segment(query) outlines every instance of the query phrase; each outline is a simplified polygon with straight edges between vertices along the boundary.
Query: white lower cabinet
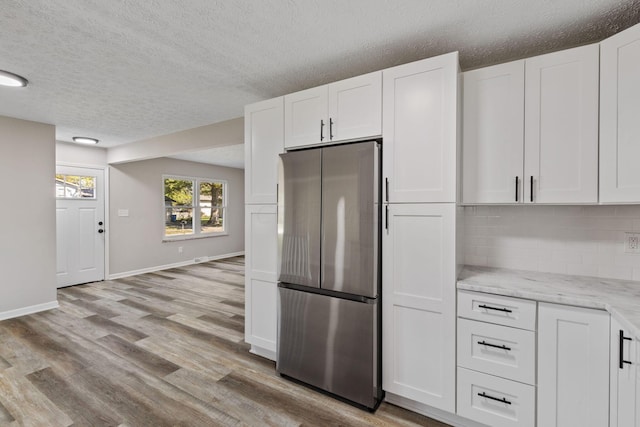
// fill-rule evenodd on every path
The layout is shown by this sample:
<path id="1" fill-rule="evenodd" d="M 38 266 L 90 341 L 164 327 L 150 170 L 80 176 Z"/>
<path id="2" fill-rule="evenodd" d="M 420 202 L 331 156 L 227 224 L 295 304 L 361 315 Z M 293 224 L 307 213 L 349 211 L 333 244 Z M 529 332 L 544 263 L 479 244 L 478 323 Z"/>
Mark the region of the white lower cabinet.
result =
<path id="1" fill-rule="evenodd" d="M 517 298 L 460 290 L 458 294 L 457 355 L 457 415 L 495 427 L 535 426 L 536 366 L 536 302 Z"/>
<path id="2" fill-rule="evenodd" d="M 538 390 L 537 425 L 543 427 L 601 427 L 609 425 L 609 339 L 610 315 L 604 311 L 547 303 L 538 303 Z"/>
<path id="3" fill-rule="evenodd" d="M 612 317 L 611 322 L 610 396 L 610 427 L 640 427 L 640 370 L 638 366 L 640 362 L 640 344 L 638 339 L 632 335 Z"/>
<path id="4" fill-rule="evenodd" d="M 457 385 L 458 415 L 495 427 L 535 427 L 535 386 L 509 380 L 459 367 Z"/>
<path id="5" fill-rule="evenodd" d="M 386 215 L 388 222 L 383 232 L 383 385 L 385 391 L 404 398 L 453 413 L 455 409 L 455 318 L 456 296 L 455 241 L 455 225 L 456 205 L 452 204 L 407 204 L 389 205 Z"/>
<path id="6" fill-rule="evenodd" d="M 457 354 L 458 366 L 530 384 L 535 384 L 535 332 L 463 319 L 458 319 L 458 343 Z"/>
<path id="7" fill-rule="evenodd" d="M 245 341 L 251 344 L 253 351 L 261 355 L 275 360 L 277 324 L 277 229 L 277 205 L 245 205 Z"/>

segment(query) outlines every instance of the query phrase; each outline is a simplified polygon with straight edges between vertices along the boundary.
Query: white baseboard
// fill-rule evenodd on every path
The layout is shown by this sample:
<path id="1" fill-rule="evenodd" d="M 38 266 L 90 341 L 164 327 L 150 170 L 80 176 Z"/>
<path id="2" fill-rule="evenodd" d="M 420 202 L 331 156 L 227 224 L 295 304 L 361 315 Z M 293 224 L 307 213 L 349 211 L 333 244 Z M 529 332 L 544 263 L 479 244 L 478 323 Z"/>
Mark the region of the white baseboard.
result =
<path id="1" fill-rule="evenodd" d="M 252 345 L 250 351 L 250 353 L 266 358 L 273 361 L 276 361 L 276 352 Z"/>
<path id="2" fill-rule="evenodd" d="M 34 305 L 4 312 L 0 312 L 0 321 L 13 318 L 48 310 L 58 308 L 59 304 L 57 300 L 50 302 Z"/>
<path id="3" fill-rule="evenodd" d="M 238 252 L 219 255 L 198 257 L 193 259 L 170 264 L 162 265 L 124 272 L 112 274 L 108 276 L 107 280 L 113 280 L 126 277 L 158 271 L 186 266 L 204 262 L 245 255 L 245 251 L 240 251 Z"/>
<path id="4" fill-rule="evenodd" d="M 385 397 L 385 401 L 408 410 L 412 411 L 449 425 L 457 427 L 486 427 L 485 425 L 436 408 L 396 395 L 392 393 L 386 392 Z"/>

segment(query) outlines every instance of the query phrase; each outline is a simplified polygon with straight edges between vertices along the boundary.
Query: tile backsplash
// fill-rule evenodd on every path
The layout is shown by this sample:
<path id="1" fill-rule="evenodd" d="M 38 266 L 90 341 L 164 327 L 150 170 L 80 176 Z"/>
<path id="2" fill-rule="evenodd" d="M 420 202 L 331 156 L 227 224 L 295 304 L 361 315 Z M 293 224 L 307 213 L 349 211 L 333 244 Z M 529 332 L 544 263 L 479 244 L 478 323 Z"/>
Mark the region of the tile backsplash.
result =
<path id="1" fill-rule="evenodd" d="M 464 236 L 464 258 L 466 264 L 610 278 L 640 281 L 640 254 L 629 254 L 624 252 L 624 242 L 625 232 L 640 232 L 640 205 L 608 206 L 473 206 L 464 208 L 465 231 Z"/>

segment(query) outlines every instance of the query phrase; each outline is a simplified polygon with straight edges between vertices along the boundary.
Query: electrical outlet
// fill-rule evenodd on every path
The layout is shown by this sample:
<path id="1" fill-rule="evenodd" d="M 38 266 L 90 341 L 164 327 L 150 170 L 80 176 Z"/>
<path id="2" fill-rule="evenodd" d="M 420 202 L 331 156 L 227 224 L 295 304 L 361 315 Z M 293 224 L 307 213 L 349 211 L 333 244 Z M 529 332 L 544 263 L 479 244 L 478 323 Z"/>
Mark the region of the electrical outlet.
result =
<path id="1" fill-rule="evenodd" d="M 625 253 L 629 253 L 640 254 L 640 233 L 634 233 L 627 232 L 625 235 Z"/>
<path id="2" fill-rule="evenodd" d="M 180 246 L 178 248 L 178 253 L 183 253 L 183 248 L 184 247 Z"/>

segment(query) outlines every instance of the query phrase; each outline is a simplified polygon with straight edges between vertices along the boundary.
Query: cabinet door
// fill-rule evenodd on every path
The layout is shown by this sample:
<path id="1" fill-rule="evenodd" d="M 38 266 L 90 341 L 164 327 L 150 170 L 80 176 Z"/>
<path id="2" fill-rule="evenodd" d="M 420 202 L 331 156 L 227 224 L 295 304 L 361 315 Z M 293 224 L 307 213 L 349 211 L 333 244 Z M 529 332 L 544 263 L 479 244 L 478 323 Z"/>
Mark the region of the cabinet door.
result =
<path id="1" fill-rule="evenodd" d="M 300 146 L 311 145 L 329 141 L 328 104 L 328 89 L 327 85 L 310 89 L 284 96 L 285 120 L 285 127 L 284 144 L 285 148 L 290 148 Z"/>
<path id="2" fill-rule="evenodd" d="M 528 203 L 598 203 L 598 104 L 599 82 L 599 46 L 595 44 L 527 59 L 525 63 L 525 158 L 524 201 Z"/>
<path id="3" fill-rule="evenodd" d="M 276 341 L 277 309 L 277 287 L 276 283 L 277 265 L 277 205 L 245 205 L 245 317 L 245 338 L 246 342 L 272 353 L 275 361 Z"/>
<path id="4" fill-rule="evenodd" d="M 269 100 L 246 106 L 245 113 L 245 203 L 262 204 L 276 203 L 277 195 L 277 176 L 278 154 L 284 151 L 284 118 L 283 97 Z"/>
<path id="5" fill-rule="evenodd" d="M 329 140 L 334 141 L 356 139 L 381 135 L 382 121 L 382 72 L 375 72 L 334 83 L 329 85 Z"/>
<path id="6" fill-rule="evenodd" d="M 388 183 L 387 200 L 391 202 L 456 202 L 456 174 L 458 87 L 458 52 L 448 54 L 388 69 L 383 71 L 383 171 Z"/>
<path id="7" fill-rule="evenodd" d="M 604 311 L 544 303 L 538 303 L 538 425 L 548 427 L 599 427 L 608 425 L 609 411 L 609 314 Z"/>
<path id="8" fill-rule="evenodd" d="M 639 355 L 637 355 L 638 340 L 620 325 L 613 317 L 611 323 L 611 337 L 610 384 L 610 427 L 640 427 L 640 408 L 637 379 L 638 371 L 637 363 Z"/>
<path id="9" fill-rule="evenodd" d="M 456 290 L 455 253 L 455 204 L 406 204 L 388 206 L 388 224 L 383 234 L 383 388 L 388 392 L 451 412 L 455 412 L 455 294 Z"/>
<path id="10" fill-rule="evenodd" d="M 521 202 L 523 198 L 522 190 L 524 143 L 524 60 L 522 60 L 463 73 L 464 84 L 463 125 L 463 189 L 463 203 L 508 203 Z"/>
<path id="11" fill-rule="evenodd" d="M 600 201 L 606 203 L 629 202 L 640 202 L 640 171 L 637 160 L 640 156 L 640 78 L 640 24 L 604 40 L 601 44 L 600 121 Z"/>

